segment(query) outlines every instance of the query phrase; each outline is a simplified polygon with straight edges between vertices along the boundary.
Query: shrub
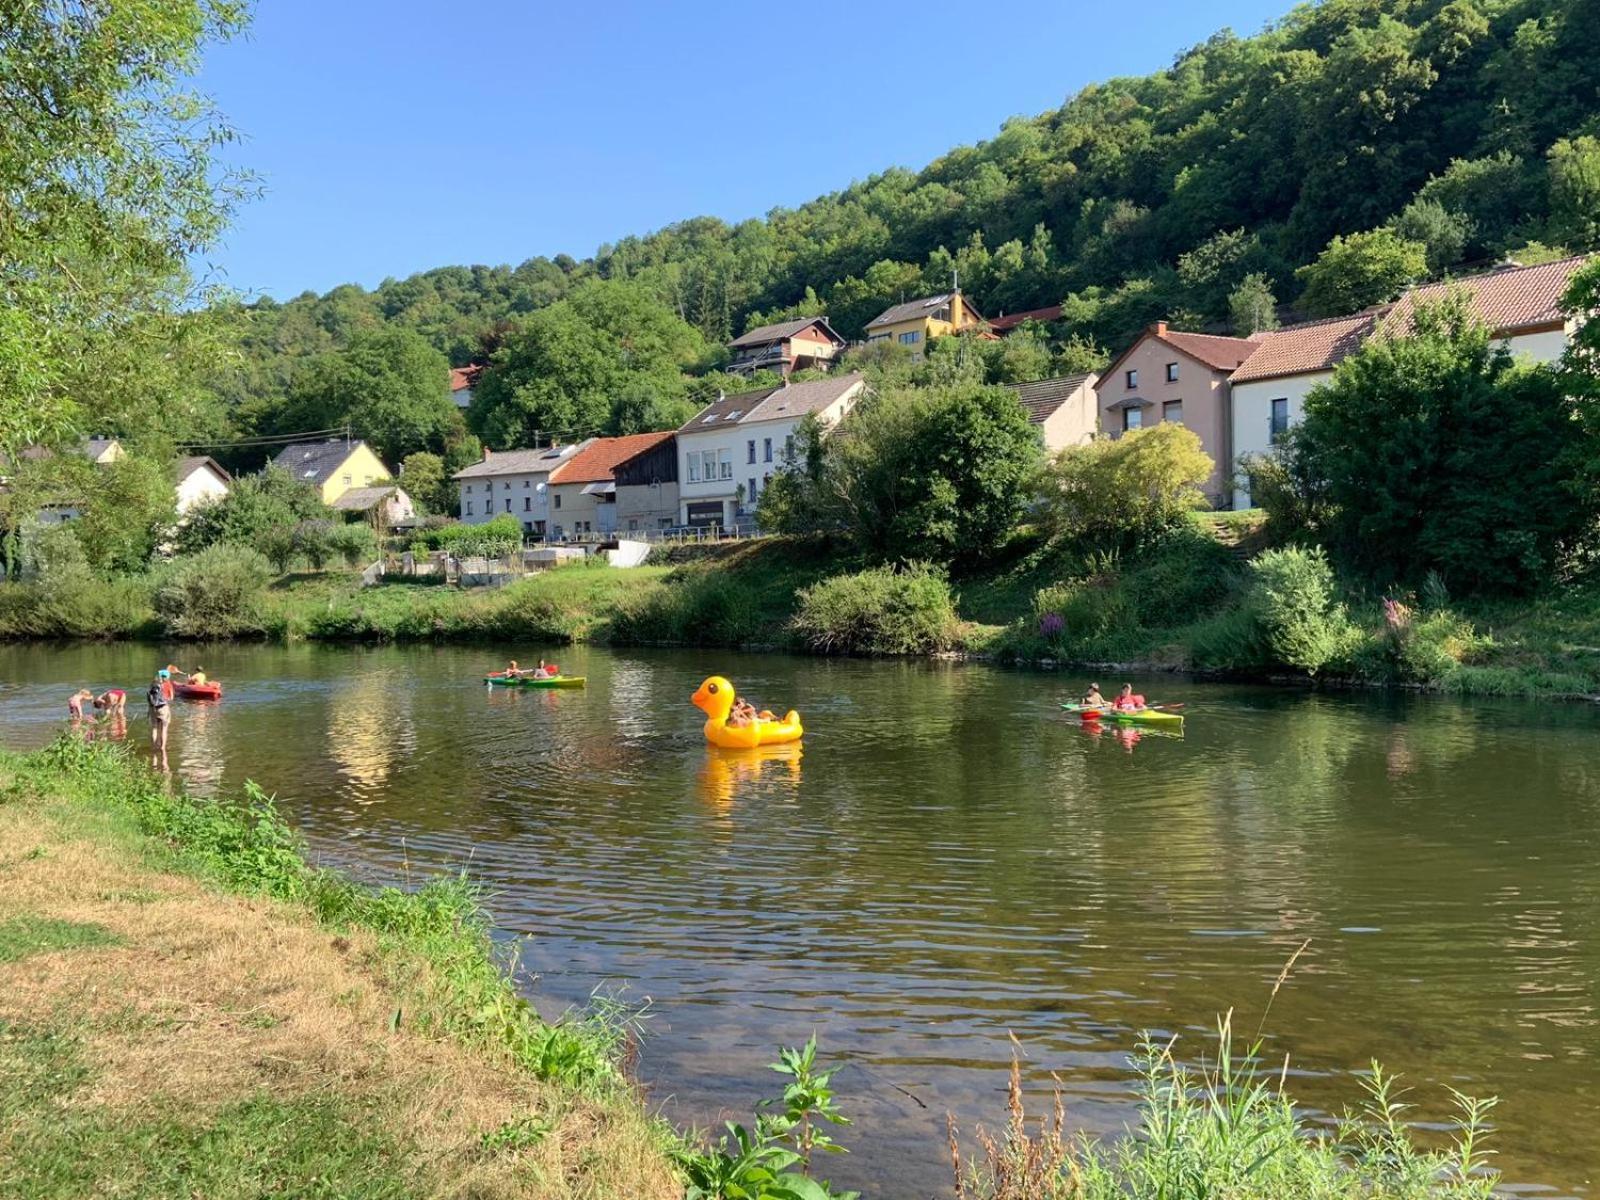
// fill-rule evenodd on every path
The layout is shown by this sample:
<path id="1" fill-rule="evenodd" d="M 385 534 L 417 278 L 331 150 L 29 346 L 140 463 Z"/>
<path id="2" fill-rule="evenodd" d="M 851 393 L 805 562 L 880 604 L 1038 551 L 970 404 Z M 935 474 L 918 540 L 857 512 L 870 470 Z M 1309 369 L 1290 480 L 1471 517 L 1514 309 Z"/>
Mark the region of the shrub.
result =
<path id="1" fill-rule="evenodd" d="M 169 634 L 181 637 L 226 637 L 261 630 L 260 607 L 263 591 L 272 573 L 267 559 L 259 552 L 247 547 L 220 544 L 174 562 L 166 570 L 156 590 L 154 604 L 157 615 Z"/>
<path id="2" fill-rule="evenodd" d="M 354 568 L 368 565 L 378 554 L 377 540 L 370 526 L 363 523 L 348 523 L 341 525 L 334 525 L 327 534 L 326 542 L 330 552 L 342 558 L 347 567 Z"/>
<path id="3" fill-rule="evenodd" d="M 1126 593 L 1115 574 L 1099 574 L 1062 582 L 1042 588 L 1035 594 L 1033 606 L 1039 636 L 1059 649 L 1106 634 L 1117 628 L 1134 623 L 1134 614 Z"/>
<path id="4" fill-rule="evenodd" d="M 706 645 L 737 645 L 760 636 L 768 622 L 756 591 L 746 582 L 722 569 L 680 569 L 677 574 L 655 587 L 639 590 L 621 600 L 611 622 L 612 639 L 625 642 L 663 642 Z"/>
<path id="5" fill-rule="evenodd" d="M 1354 630 L 1343 606 L 1336 601 L 1333 571 L 1321 549 L 1288 548 L 1264 552 L 1251 563 L 1250 602 L 1272 661 L 1313 674 L 1349 648 Z"/>
<path id="6" fill-rule="evenodd" d="M 1115 440 L 1104 439 L 1063 450 L 1043 473 L 1040 522 L 1055 536 L 1106 546 L 1132 546 L 1176 525 L 1189 511 L 1206 504 L 1201 488 L 1215 467 L 1195 433 L 1175 423 L 1165 422 L 1149 429 L 1131 432 Z"/>
<path id="7" fill-rule="evenodd" d="M 945 649 L 954 643 L 958 626 L 954 603 L 944 574 L 926 564 L 913 564 L 901 569 L 883 567 L 827 579 L 801 592 L 793 627 L 812 648 L 820 651 L 891 655 L 925 653 Z"/>
<path id="8" fill-rule="evenodd" d="M 330 541 L 335 526 L 331 521 L 316 519 L 303 521 L 295 526 L 293 532 L 293 544 L 296 552 L 316 571 L 323 570 L 333 553 Z"/>
<path id="9" fill-rule="evenodd" d="M 1237 584 L 1237 569 L 1229 551 L 1214 538 L 1197 529 L 1187 528 L 1175 532 L 1139 559 L 1123 578 L 1134 622 L 1145 627 L 1166 627 L 1187 624 L 1210 612 Z"/>

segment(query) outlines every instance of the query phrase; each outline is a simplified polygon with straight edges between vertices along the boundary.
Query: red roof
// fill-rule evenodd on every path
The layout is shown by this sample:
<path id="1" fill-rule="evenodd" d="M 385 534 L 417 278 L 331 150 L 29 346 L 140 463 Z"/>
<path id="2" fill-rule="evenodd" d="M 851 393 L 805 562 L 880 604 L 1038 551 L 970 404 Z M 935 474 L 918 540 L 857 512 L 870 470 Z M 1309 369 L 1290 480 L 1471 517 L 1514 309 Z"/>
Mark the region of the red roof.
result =
<path id="1" fill-rule="evenodd" d="M 1172 331 L 1168 332 L 1163 328 L 1156 336 L 1191 357 L 1218 370 L 1233 371 L 1250 357 L 1259 347 L 1259 339 L 1244 339 L 1224 336 Z"/>
<path id="2" fill-rule="evenodd" d="M 550 474 L 549 482 L 553 484 L 573 484 L 612 481 L 615 466 L 674 437 L 674 430 L 611 438 L 596 438 L 591 440 Z"/>
<path id="3" fill-rule="evenodd" d="M 999 333 L 1004 333 L 1029 320 L 1044 323 L 1052 322 L 1060 319 L 1062 312 L 1062 306 L 1058 304 L 1052 306 L 1002 315 L 987 322 L 992 330 Z"/>
<path id="4" fill-rule="evenodd" d="M 1387 310 L 1383 308 L 1352 315 L 1299 324 L 1259 334 L 1260 346 L 1230 377 L 1233 384 L 1331 370 L 1346 357 L 1355 352 Z"/>
<path id="5" fill-rule="evenodd" d="M 481 364 L 472 364 L 461 368 L 451 368 L 450 373 L 450 389 L 452 393 L 475 386 L 484 368 Z"/>
<path id="6" fill-rule="evenodd" d="M 1436 302 L 1457 289 L 1469 292 L 1477 314 L 1495 333 L 1503 334 L 1536 326 L 1555 325 L 1566 321 L 1560 302 L 1574 274 L 1591 260 L 1592 256 L 1584 255 L 1526 267 L 1506 267 L 1484 274 L 1412 288 L 1395 303 L 1382 325 L 1388 333 L 1408 332 L 1417 302 Z"/>

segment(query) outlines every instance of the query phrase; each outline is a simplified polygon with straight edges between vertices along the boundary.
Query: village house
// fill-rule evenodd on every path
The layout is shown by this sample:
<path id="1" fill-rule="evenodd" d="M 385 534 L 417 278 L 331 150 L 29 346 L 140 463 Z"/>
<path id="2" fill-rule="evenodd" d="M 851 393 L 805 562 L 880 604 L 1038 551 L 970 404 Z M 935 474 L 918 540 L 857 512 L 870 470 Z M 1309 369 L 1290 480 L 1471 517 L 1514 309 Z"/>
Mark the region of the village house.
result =
<path id="1" fill-rule="evenodd" d="M 990 331 L 1003 337 L 1011 333 L 1026 323 L 1048 324 L 1061 319 L 1063 309 L 1061 304 L 1041 308 L 1000 315 L 989 319 L 987 323 Z"/>
<path id="2" fill-rule="evenodd" d="M 482 460 L 456 473 L 452 478 L 459 484 L 459 518 L 465 524 L 484 524 L 499 515 L 510 515 L 521 522 L 525 534 L 543 538 L 549 529 L 552 512 L 548 486 L 550 474 L 577 451 L 576 445 L 539 449 L 493 452 L 485 447 Z"/>
<path id="3" fill-rule="evenodd" d="M 1093 372 L 1011 385 L 1031 422 L 1039 430 L 1046 450 L 1052 454 L 1068 447 L 1088 443 L 1099 431 L 1099 411 L 1095 386 L 1098 377 Z"/>
<path id="4" fill-rule="evenodd" d="M 198 505 L 217 502 L 227 495 L 232 483 L 231 475 L 209 456 L 191 456 L 178 459 L 174 466 L 177 512 L 181 518 Z"/>
<path id="5" fill-rule="evenodd" d="M 828 324 L 826 317 L 818 316 L 762 326 L 748 331 L 729 343 L 733 355 L 726 369 L 731 373 L 749 375 L 765 369 L 786 377 L 796 370 L 829 366 L 845 347 L 847 342 Z"/>
<path id="6" fill-rule="evenodd" d="M 851 409 L 866 387 L 861 373 L 851 374 L 720 397 L 677 431 L 680 525 L 732 527 L 750 521 L 762 490 L 773 473 L 792 460 L 795 429 L 808 416 L 827 426 L 835 423 Z"/>
<path id="7" fill-rule="evenodd" d="M 472 403 L 473 391 L 483 370 L 482 364 L 472 364 L 465 367 L 451 369 L 449 374 L 451 397 L 457 408 L 463 410 L 468 409 Z"/>
<path id="8" fill-rule="evenodd" d="M 927 343 L 937 337 L 981 327 L 985 320 L 958 289 L 953 291 L 897 304 L 883 312 L 866 326 L 867 343 L 892 342 L 906 347 L 914 359 L 922 359 Z"/>
<path id="9" fill-rule="evenodd" d="M 1216 467 L 1202 488 L 1209 502 L 1220 508 L 1228 500 L 1226 465 L 1232 462 L 1229 394 L 1229 376 L 1260 347 L 1257 340 L 1174 331 L 1164 321 L 1153 324 L 1100 374 L 1096 387 L 1101 428 L 1111 437 L 1164 422 L 1179 423 L 1194 431 Z"/>
<path id="10" fill-rule="evenodd" d="M 331 507 L 340 512 L 361 514 L 375 529 L 384 530 L 411 523 L 416 515 L 413 499 L 397 484 L 381 484 L 368 487 L 352 488 L 342 494 Z"/>
<path id="11" fill-rule="evenodd" d="M 1338 363 L 1356 351 L 1370 336 L 1403 334 L 1410 329 L 1417 304 L 1436 302 L 1456 290 L 1466 291 L 1478 315 L 1491 327 L 1496 338 L 1517 356 L 1531 362 L 1550 363 L 1560 360 L 1572 336 L 1572 324 L 1561 308 L 1561 299 L 1576 272 L 1590 257 L 1580 256 L 1522 268 L 1511 264 L 1485 274 L 1412 288 L 1394 303 L 1352 315 L 1294 325 L 1258 335 L 1259 347 L 1230 377 L 1233 463 L 1236 475 L 1231 505 L 1237 509 L 1250 508 L 1252 499 L 1237 468 L 1246 456 L 1266 454 L 1303 415 L 1305 398 L 1314 387 L 1330 379 Z"/>
<path id="12" fill-rule="evenodd" d="M 614 472 L 618 464 L 672 442 L 674 436 L 671 430 L 618 437 L 592 438 L 580 443 L 575 452 L 550 474 L 551 520 L 549 536 L 553 539 L 609 537 L 617 532 L 619 520 L 618 487 Z"/>
<path id="13" fill-rule="evenodd" d="M 675 433 L 668 433 L 659 441 L 618 462 L 615 467 L 617 532 L 619 536 L 669 528 L 677 523 L 679 514 L 678 451 Z"/>
<path id="14" fill-rule="evenodd" d="M 297 443 L 286 447 L 275 457 L 273 465 L 288 471 L 293 478 L 316 489 L 323 503 L 331 506 L 346 491 L 353 487 L 367 487 L 391 477 L 391 472 L 364 441 L 339 438 L 319 442 Z"/>

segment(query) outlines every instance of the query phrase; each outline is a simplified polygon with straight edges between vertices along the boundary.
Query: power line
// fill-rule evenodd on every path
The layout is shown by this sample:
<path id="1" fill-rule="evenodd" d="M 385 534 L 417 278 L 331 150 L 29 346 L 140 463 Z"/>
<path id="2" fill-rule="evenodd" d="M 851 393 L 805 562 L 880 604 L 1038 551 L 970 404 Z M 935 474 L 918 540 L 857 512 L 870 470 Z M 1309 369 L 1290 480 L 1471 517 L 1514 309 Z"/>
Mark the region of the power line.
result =
<path id="1" fill-rule="evenodd" d="M 351 436 L 349 426 L 279 435 L 261 435 L 233 439 L 184 441 L 175 443 L 177 447 L 190 449 L 203 448 L 246 448 L 263 447 L 279 444 L 287 444 L 342 436 L 348 440 Z"/>

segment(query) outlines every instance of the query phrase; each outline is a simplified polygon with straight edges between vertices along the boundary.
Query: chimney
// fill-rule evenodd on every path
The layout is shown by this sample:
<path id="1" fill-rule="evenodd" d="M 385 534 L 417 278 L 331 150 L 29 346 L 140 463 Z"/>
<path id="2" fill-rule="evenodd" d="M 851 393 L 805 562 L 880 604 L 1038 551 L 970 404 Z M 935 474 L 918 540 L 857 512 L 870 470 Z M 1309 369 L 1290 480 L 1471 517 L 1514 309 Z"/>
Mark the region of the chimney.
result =
<path id="1" fill-rule="evenodd" d="M 1156 336 L 1165 336 L 1168 331 L 1168 324 L 1165 320 L 1154 323 L 1153 330 Z"/>
<path id="2" fill-rule="evenodd" d="M 492 453 L 491 449 L 486 444 L 482 450 L 482 461 L 486 463 L 490 460 Z"/>

